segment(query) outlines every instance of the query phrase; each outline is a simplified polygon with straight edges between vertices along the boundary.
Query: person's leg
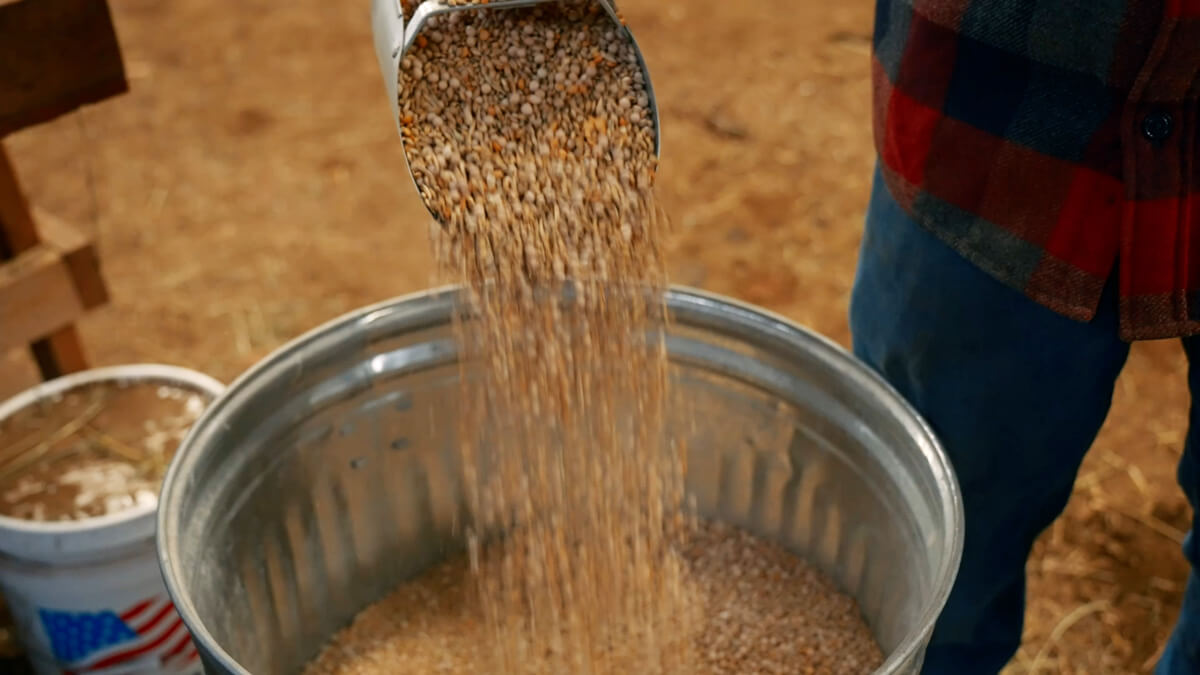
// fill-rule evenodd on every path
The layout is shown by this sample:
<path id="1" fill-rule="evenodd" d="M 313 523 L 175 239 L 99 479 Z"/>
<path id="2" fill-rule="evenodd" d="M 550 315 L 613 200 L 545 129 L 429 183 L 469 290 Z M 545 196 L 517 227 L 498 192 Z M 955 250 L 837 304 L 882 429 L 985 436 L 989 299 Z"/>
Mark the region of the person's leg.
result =
<path id="1" fill-rule="evenodd" d="M 1183 551 L 1192 566 L 1179 619 L 1156 670 L 1157 675 L 1191 675 L 1200 672 L 1200 576 L 1197 572 L 1200 568 L 1200 533 L 1194 520 L 1192 529 L 1185 540 Z M 1194 511 L 1200 500 L 1200 434 L 1200 336 L 1182 340 L 1189 360 L 1189 385 L 1193 396 L 1189 423 L 1190 427 L 1183 454 L 1178 469 L 1178 480 Z"/>
<path id="2" fill-rule="evenodd" d="M 962 675 L 997 672 L 1018 649 L 1023 622 L 1026 560 L 1034 540 L 1064 509 L 1080 464 L 1109 411 L 1114 383 L 1128 355 L 1128 344 L 1119 340 L 1115 290 L 1110 282 L 1099 315 L 1090 323 L 1076 322 L 1049 311 L 983 273 L 917 225 L 895 203 L 877 174 L 869 208 L 850 314 L 854 353 L 884 376 L 931 424 L 948 453 L 962 488 L 966 518 L 965 550 L 959 575 L 926 654 L 924 673 Z"/>

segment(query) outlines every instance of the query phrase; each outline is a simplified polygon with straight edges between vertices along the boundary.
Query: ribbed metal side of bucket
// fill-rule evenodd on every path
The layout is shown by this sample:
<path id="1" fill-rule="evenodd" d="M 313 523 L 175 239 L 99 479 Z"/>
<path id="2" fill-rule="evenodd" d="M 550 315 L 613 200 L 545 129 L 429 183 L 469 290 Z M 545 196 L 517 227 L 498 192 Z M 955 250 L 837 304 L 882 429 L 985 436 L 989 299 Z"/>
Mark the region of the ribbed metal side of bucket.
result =
<path id="1" fill-rule="evenodd" d="M 454 452 L 459 369 L 448 322 L 455 295 L 448 291 L 407 298 L 366 309 L 324 327 L 285 347 L 231 386 L 190 435 L 171 470 L 160 507 L 159 550 L 167 584 L 212 673 L 295 673 L 359 611 L 395 586 L 460 548 L 464 483 Z M 688 489 L 702 515 L 730 522 L 782 543 L 826 571 L 856 598 L 889 659 L 879 673 L 916 673 L 934 620 L 953 579 L 961 546 L 961 507 L 954 479 L 930 430 L 887 386 L 837 347 L 775 316 L 714 296 L 676 289 L 667 298 L 674 319 L 668 340 L 673 380 L 673 434 L 688 439 Z"/>

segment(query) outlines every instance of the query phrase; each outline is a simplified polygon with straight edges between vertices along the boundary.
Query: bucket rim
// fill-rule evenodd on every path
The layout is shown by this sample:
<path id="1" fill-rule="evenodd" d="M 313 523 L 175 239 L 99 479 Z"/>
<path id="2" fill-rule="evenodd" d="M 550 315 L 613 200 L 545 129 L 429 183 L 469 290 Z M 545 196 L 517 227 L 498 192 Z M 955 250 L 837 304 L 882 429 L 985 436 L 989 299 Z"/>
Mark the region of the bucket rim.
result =
<path id="1" fill-rule="evenodd" d="M 82 558 L 108 551 L 119 551 L 134 543 L 154 540 L 157 499 L 155 504 L 142 504 L 110 514 L 77 520 L 45 522 L 0 515 L 0 553 L 13 559 L 50 564 L 76 562 Z M 215 401 L 224 390 L 224 385 L 209 375 L 185 367 L 156 363 L 133 363 L 93 368 L 61 376 L 30 387 L 0 402 L 0 422 L 36 403 L 86 385 L 104 382 L 156 382 L 195 390 Z"/>

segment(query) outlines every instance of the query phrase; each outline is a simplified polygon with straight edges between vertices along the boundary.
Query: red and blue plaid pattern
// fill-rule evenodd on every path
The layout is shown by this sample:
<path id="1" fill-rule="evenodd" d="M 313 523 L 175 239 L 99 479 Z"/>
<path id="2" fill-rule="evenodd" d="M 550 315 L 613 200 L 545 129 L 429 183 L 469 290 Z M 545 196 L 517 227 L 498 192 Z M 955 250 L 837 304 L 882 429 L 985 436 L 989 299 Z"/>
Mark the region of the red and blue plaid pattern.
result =
<path id="1" fill-rule="evenodd" d="M 1106 280 L 1114 271 L 1119 274 L 1121 333 L 1126 340 L 1200 334 L 1200 0 L 877 0 L 873 66 L 875 139 L 887 187 L 913 218 L 986 272 L 1054 310 L 1082 321 L 1093 318 Z"/>

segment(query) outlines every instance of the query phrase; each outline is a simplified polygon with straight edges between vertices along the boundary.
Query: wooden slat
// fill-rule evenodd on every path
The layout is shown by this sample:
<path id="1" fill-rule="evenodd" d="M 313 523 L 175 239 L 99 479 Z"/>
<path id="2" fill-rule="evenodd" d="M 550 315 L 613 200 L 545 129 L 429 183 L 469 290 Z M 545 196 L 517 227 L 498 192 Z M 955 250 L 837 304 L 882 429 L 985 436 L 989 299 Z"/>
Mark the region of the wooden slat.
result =
<path id="1" fill-rule="evenodd" d="M 103 100 L 128 91 L 128 86 L 119 46 L 106 0 L 20 0 L 0 5 L 0 137 L 17 130 L 55 118 L 86 104 Z"/>
<path id="2" fill-rule="evenodd" d="M 70 270 L 75 288 L 85 309 L 91 309 L 106 303 L 109 298 L 106 285 L 102 276 L 99 256 L 93 243 L 85 234 L 56 216 L 34 206 L 34 217 L 41 241 L 58 252 Z"/>
<path id="3" fill-rule="evenodd" d="M 86 356 L 76 329 L 73 325 L 68 325 L 52 333 L 45 338 L 34 343 L 30 348 L 43 378 L 48 380 L 63 375 L 88 369 Z"/>
<path id="4" fill-rule="evenodd" d="M 43 378 L 49 379 L 88 368 L 86 356 L 76 329 L 72 324 L 84 310 L 105 303 L 108 296 L 93 243 L 77 230 L 53 215 L 37 209 L 37 223 L 23 194 L 14 168 L 0 143 L 0 351 L 19 344 L 27 344 Z M 73 300 L 63 291 L 62 274 L 64 269 L 70 282 Z M 19 255 L 19 261 L 4 262 Z M 42 238 L 46 244 L 37 245 Z"/>
<path id="5" fill-rule="evenodd" d="M 0 142 L 0 262 L 34 246 L 38 240 L 38 236 L 27 201 L 23 195 L 15 168 Z"/>
<path id="6" fill-rule="evenodd" d="M 36 340 L 49 337 L 78 319 L 84 313 L 84 308 L 75 289 L 70 270 L 59 254 L 48 245 L 37 245 L 0 267 L 0 317 L 4 317 L 0 329 L 0 350 L 26 345 Z"/>

